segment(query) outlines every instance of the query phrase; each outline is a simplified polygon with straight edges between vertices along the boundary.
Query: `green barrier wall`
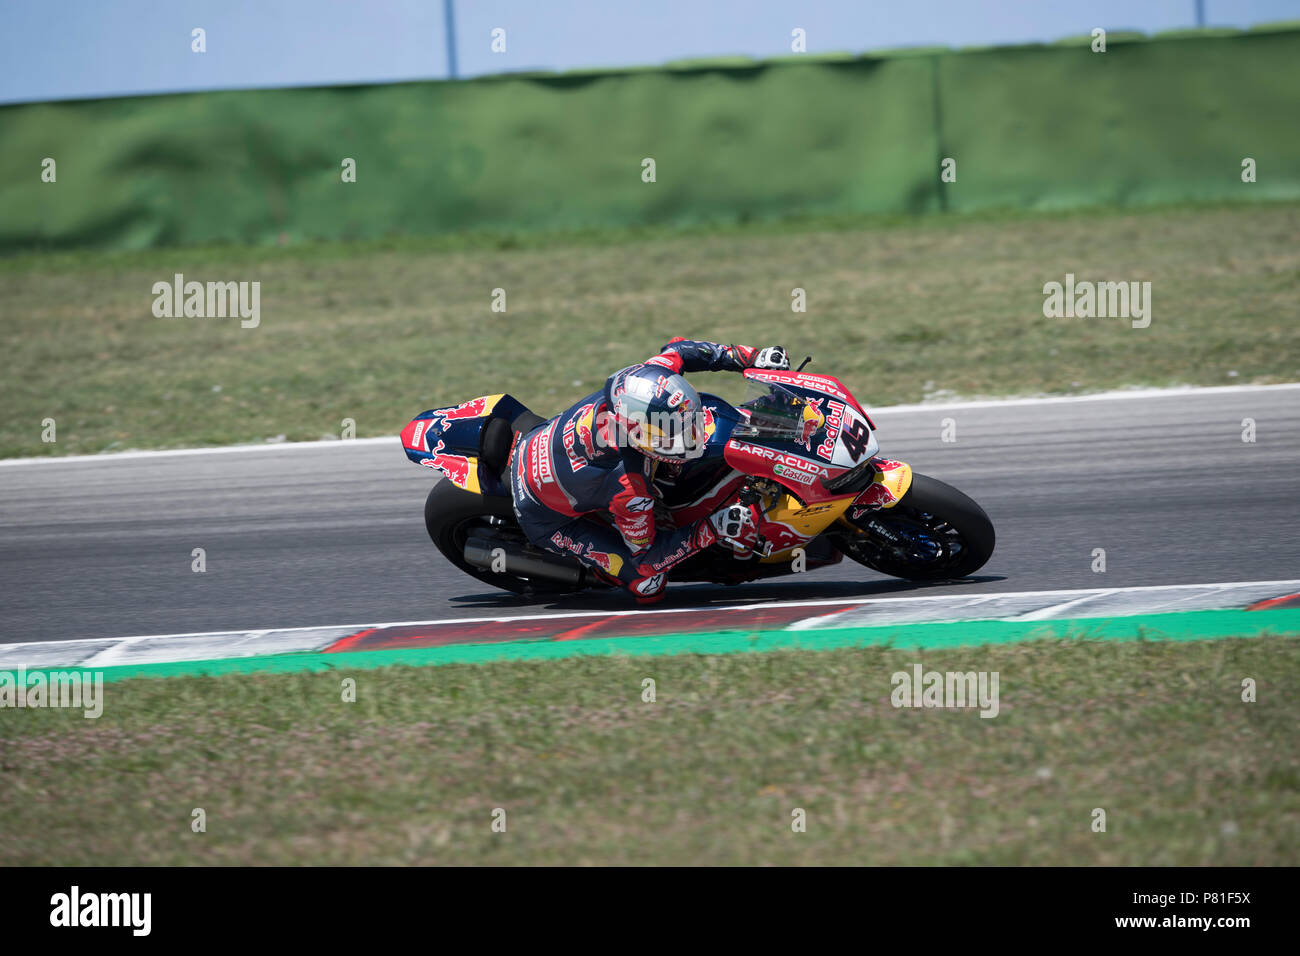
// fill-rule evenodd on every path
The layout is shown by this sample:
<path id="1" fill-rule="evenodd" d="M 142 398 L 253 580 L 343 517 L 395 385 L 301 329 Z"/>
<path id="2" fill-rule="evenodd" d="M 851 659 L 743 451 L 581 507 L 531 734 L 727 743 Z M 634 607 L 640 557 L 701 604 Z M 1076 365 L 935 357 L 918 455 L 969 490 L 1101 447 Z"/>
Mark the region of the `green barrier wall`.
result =
<path id="1" fill-rule="evenodd" d="M 1194 200 L 1279 199 L 1300 197 L 1300 30 L 1114 43 L 1101 55 L 1086 48 L 1017 48 L 937 57 L 941 140 L 947 155 L 958 157 L 958 181 L 946 187 L 948 207 L 957 210 L 997 207 L 1065 208 L 1097 204 L 1139 204 Z M 1257 182 L 1242 183 L 1241 164 L 1245 156 L 1257 160 Z"/>
<path id="2" fill-rule="evenodd" d="M 179 95 L 0 107 L 0 250 L 69 247 L 133 248 L 226 240 L 257 243 L 304 238 L 358 238 L 480 229 L 519 230 L 733 221 L 823 213 L 868 213 L 1300 197 L 1300 28 L 1148 39 L 1112 39 L 1104 55 L 1077 44 L 849 57 L 795 58 L 758 64 L 700 64 L 644 71 L 499 77 L 463 82 Z M 945 155 L 957 159 L 957 182 L 941 183 L 938 164 Z M 1258 162 L 1258 183 L 1241 183 L 1241 160 L 1248 155 Z M 343 157 L 357 160 L 357 182 L 339 181 Z M 656 159 L 657 183 L 641 182 L 642 158 Z M 57 183 L 40 181 L 45 156 L 57 161 Z"/>

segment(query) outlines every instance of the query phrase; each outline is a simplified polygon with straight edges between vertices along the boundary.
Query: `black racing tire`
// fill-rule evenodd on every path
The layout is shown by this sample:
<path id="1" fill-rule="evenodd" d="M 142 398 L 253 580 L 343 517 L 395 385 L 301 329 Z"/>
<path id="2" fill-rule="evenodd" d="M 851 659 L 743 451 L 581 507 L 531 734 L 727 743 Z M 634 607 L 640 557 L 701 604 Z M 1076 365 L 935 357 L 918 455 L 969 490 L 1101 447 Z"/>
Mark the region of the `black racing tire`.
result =
<path id="1" fill-rule="evenodd" d="M 929 562 L 882 549 L 866 542 L 864 533 L 843 539 L 842 549 L 848 557 L 884 574 L 908 580 L 925 581 L 948 580 L 970 576 L 984 566 L 994 552 L 996 537 L 992 523 L 982 508 L 971 498 L 952 486 L 925 475 L 914 473 L 909 490 L 894 507 L 869 513 L 870 517 L 900 532 L 921 533 L 940 543 L 940 554 Z"/>
<path id="2" fill-rule="evenodd" d="M 510 498 L 476 494 L 460 488 L 444 478 L 433 486 L 426 500 L 424 513 L 426 529 L 433 543 L 448 561 L 465 573 L 488 585 L 518 594 L 531 595 L 554 595 L 574 593 L 585 589 L 585 585 L 570 585 L 547 579 L 532 579 L 508 573 L 496 573 L 467 562 L 463 553 L 469 532 L 477 528 L 500 534 L 504 526 L 490 526 L 487 519 L 492 516 L 506 521 L 504 528 L 513 528 L 522 543 L 527 541 L 518 525 Z"/>

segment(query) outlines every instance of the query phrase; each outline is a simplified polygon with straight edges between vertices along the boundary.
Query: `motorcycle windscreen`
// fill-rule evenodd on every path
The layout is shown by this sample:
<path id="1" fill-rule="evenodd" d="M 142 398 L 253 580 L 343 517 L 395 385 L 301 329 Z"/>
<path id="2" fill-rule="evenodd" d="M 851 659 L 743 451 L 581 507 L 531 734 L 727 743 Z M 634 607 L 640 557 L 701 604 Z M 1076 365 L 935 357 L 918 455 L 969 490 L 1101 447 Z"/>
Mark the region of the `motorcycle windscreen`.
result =
<path id="1" fill-rule="evenodd" d="M 748 378 L 745 382 L 745 398 L 736 409 L 739 417 L 731 438 L 762 438 L 781 441 L 801 441 L 805 420 L 811 417 L 813 410 L 807 400 L 779 384 Z"/>

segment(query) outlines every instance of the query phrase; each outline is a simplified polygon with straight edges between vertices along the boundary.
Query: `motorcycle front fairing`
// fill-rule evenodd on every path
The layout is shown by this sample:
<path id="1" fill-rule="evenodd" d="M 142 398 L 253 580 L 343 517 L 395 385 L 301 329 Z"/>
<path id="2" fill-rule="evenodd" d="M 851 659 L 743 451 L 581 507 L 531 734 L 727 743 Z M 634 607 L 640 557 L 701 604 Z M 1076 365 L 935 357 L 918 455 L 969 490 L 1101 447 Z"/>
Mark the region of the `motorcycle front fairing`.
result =
<path id="1" fill-rule="evenodd" d="M 748 398 L 735 410 L 738 417 L 724 453 L 731 466 L 754 477 L 770 479 L 783 486 L 794 496 L 809 505 L 830 502 L 845 494 L 835 486 L 836 480 L 874 455 L 878 448 L 868 417 L 837 381 L 826 376 L 807 376 L 800 373 L 779 373 L 746 371 Z"/>
<path id="2" fill-rule="evenodd" d="M 748 394 L 741 406 L 731 410 L 733 426 L 723 454 L 734 471 L 780 484 L 785 493 L 765 497 L 763 508 L 766 520 L 760 531 L 773 550 L 762 562 L 783 564 L 790 561 L 795 549 L 806 546 L 852 510 L 856 519 L 869 510 L 893 507 L 910 485 L 911 469 L 903 463 L 876 458 L 879 448 L 869 416 L 838 380 L 828 376 L 752 370 L 746 373 Z"/>

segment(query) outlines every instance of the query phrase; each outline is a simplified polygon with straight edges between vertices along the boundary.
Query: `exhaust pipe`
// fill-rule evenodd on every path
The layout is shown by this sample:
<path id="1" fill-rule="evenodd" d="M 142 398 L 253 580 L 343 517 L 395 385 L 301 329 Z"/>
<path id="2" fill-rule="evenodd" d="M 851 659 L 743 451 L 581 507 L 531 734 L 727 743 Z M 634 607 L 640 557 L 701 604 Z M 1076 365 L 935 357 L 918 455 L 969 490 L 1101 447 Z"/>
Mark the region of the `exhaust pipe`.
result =
<path id="1" fill-rule="evenodd" d="M 541 578 L 573 586 L 579 586 L 585 583 L 585 569 L 575 561 L 532 548 L 524 548 L 512 542 L 494 541 L 474 536 L 467 541 L 464 551 L 465 560 L 470 564 L 485 570 L 493 570 L 494 557 L 501 555 L 505 561 L 505 572 L 530 578 Z"/>

